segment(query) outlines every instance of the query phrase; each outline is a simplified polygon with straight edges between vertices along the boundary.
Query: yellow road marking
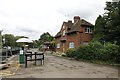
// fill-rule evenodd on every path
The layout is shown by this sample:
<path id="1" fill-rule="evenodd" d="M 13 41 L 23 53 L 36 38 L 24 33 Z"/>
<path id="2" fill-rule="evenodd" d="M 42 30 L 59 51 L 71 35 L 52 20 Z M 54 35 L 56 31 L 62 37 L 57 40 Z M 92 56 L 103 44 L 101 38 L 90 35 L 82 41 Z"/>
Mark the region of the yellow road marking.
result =
<path id="1" fill-rule="evenodd" d="M 20 64 L 17 64 L 17 66 L 14 72 L 5 70 L 5 71 L 0 72 L 0 75 L 7 76 L 11 76 L 15 75 L 20 66 Z"/>

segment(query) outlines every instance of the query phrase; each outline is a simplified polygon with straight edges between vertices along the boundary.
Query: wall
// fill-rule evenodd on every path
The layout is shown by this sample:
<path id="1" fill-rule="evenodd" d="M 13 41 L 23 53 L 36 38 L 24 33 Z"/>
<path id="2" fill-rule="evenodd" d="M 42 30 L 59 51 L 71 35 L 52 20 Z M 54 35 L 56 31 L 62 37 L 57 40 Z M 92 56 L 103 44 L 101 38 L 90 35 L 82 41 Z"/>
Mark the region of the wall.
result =
<path id="1" fill-rule="evenodd" d="M 91 33 L 85 33 L 85 26 L 81 26 L 80 28 L 80 32 L 71 33 L 71 34 L 63 36 L 66 38 L 65 44 L 64 42 L 65 46 L 65 51 L 69 48 L 69 44 L 70 42 L 74 42 L 75 44 L 75 48 L 79 47 L 81 43 L 82 44 L 85 42 L 90 42 L 92 40 L 93 36 L 93 34 Z M 62 52 L 63 50 L 63 42 L 62 44 L 61 39 L 64 37 L 58 37 L 60 38 L 56 38 L 56 41 L 60 43 L 60 48 L 57 48 L 56 51 Z"/>
<path id="2" fill-rule="evenodd" d="M 66 51 L 69 47 L 69 43 L 71 42 L 74 42 L 75 44 L 75 48 L 77 48 L 80 44 L 79 36 L 78 33 L 74 33 L 74 34 L 67 35 L 66 47 Z"/>

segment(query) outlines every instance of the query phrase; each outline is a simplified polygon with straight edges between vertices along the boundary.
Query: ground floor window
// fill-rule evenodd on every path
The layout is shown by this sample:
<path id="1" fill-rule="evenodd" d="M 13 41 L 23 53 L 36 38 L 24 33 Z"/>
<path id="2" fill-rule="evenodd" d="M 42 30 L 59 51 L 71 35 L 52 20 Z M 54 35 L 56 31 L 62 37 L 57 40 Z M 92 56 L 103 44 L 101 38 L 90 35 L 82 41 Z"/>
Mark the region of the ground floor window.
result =
<path id="1" fill-rule="evenodd" d="M 75 48 L 75 46 L 74 42 L 70 42 L 69 44 L 69 48 Z"/>
<path id="2" fill-rule="evenodd" d="M 60 43 L 57 43 L 57 48 L 60 48 Z"/>
<path id="3" fill-rule="evenodd" d="M 90 44 L 88 42 L 83 42 L 82 44 L 86 45 Z"/>

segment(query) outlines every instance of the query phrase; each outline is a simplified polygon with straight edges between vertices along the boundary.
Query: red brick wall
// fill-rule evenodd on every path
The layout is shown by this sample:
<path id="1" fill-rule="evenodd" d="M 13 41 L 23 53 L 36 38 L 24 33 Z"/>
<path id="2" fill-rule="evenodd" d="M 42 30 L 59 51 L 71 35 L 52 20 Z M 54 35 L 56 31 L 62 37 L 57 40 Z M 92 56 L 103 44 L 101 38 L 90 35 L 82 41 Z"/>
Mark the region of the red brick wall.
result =
<path id="1" fill-rule="evenodd" d="M 73 33 L 65 36 L 66 38 L 66 42 L 64 43 L 65 45 L 65 51 L 69 48 L 69 44 L 70 42 L 74 42 L 75 46 L 75 48 L 79 47 L 81 43 L 86 42 L 90 42 L 92 40 L 93 36 L 93 34 L 87 33 L 85 33 L 85 27 L 83 26 L 81 27 L 80 28 L 80 32 Z M 58 37 L 60 38 L 56 38 L 56 41 L 60 43 L 60 48 L 56 48 L 56 51 L 58 51 L 62 52 L 63 50 L 63 43 L 59 40 L 63 37 Z"/>
<path id="2" fill-rule="evenodd" d="M 83 32 L 82 30 L 83 33 L 80 35 L 82 39 L 82 42 L 88 42 L 92 40 L 93 36 L 93 34 L 91 33 L 85 33 L 85 27 L 83 25 L 82 28 Z"/>
<path id="3" fill-rule="evenodd" d="M 79 41 L 79 37 L 78 33 L 75 33 L 67 36 L 66 47 L 66 51 L 69 47 L 69 44 L 70 42 L 74 42 L 75 46 L 76 49 L 80 44 Z"/>
<path id="4" fill-rule="evenodd" d="M 60 49 L 59 47 L 58 49 L 56 45 L 56 52 L 57 50 L 58 52 L 62 51 L 61 47 L 61 43 L 60 38 L 62 37 L 55 38 L 56 42 L 59 43 L 60 43 Z"/>

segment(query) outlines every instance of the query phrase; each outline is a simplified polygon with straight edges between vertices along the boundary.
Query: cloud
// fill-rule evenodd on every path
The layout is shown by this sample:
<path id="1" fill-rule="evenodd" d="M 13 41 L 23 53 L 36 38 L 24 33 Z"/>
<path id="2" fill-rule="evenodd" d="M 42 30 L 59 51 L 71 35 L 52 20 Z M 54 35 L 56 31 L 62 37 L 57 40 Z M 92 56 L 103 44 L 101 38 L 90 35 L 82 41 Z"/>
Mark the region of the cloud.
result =
<path id="1" fill-rule="evenodd" d="M 73 18 L 75 15 L 79 15 L 80 17 L 85 19 L 94 24 L 95 20 L 99 14 L 103 14 L 104 13 L 105 1 L 106 0 L 90 0 L 88 3 L 88 0 L 0 0 L 0 29 L 3 29 L 3 33 L 10 33 L 16 35 L 22 35 L 27 36 L 32 39 L 38 39 L 42 33 L 47 32 L 54 36 L 60 29 L 63 22 L 64 21 L 73 20 Z"/>

